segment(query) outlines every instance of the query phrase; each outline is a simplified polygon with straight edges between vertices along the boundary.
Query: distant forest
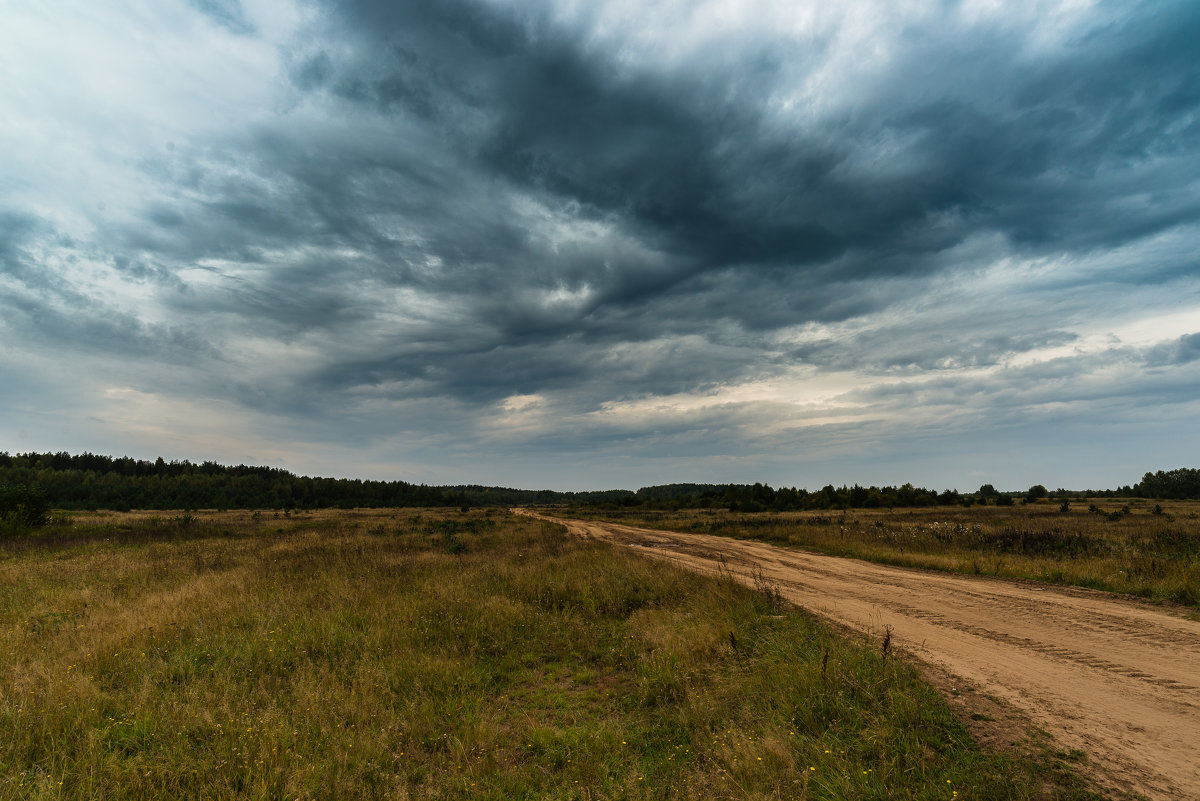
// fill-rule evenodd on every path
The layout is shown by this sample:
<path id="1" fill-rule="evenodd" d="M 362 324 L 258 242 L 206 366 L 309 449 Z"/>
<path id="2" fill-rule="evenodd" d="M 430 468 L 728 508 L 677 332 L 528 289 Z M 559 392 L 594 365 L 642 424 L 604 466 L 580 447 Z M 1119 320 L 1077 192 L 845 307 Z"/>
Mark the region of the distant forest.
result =
<path id="1" fill-rule="evenodd" d="M 102 509 L 268 509 L 441 506 L 576 505 L 662 509 L 691 508 L 723 508 L 744 512 L 845 508 L 875 508 L 981 504 L 1004 505 L 1047 498 L 1112 496 L 1168 499 L 1200 497 L 1200 470 L 1185 468 L 1146 474 L 1140 483 L 1111 490 L 1050 491 L 1038 484 L 1020 492 L 1002 492 L 987 484 L 970 493 L 930 490 L 907 484 L 897 487 L 827 486 L 815 491 L 793 488 L 773 488 L 764 484 L 670 484 L 631 490 L 580 492 L 537 491 L 473 485 L 432 486 L 396 481 L 377 481 L 298 476 L 281 468 L 182 461 L 146 460 L 90 454 L 0 452 L 0 488 L 36 493 L 52 508 L 71 510 Z"/>

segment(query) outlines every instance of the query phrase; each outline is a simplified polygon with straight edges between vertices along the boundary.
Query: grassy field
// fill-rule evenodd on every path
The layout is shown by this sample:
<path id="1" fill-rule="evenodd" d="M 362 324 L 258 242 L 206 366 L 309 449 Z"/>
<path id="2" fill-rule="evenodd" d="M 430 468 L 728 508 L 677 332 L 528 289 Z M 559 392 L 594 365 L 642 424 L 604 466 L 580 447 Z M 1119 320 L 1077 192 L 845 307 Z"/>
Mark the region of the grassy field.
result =
<path id="1" fill-rule="evenodd" d="M 1012 754 L 983 753 L 934 690 L 875 643 L 847 640 L 805 614 L 727 580 L 694 576 L 602 545 L 569 539 L 558 526 L 502 513 L 405 510 L 288 515 L 233 513 L 91 515 L 51 526 L 36 537 L 0 541 L 0 799 L 320 799 L 387 798 L 572 799 L 1074 799 L 1095 798 L 1062 759 L 1036 738 Z"/>
<path id="2" fill-rule="evenodd" d="M 1067 510 L 1057 501 L 1008 506 L 943 507 L 784 513 L 731 513 L 723 510 L 625 511 L 576 509 L 556 510 L 555 514 L 613 521 L 654 528 L 753 539 L 890 564 L 1037 580 L 1131 594 L 1193 606 L 1200 606 L 1200 501 L 1102 500 L 1071 501 Z"/>

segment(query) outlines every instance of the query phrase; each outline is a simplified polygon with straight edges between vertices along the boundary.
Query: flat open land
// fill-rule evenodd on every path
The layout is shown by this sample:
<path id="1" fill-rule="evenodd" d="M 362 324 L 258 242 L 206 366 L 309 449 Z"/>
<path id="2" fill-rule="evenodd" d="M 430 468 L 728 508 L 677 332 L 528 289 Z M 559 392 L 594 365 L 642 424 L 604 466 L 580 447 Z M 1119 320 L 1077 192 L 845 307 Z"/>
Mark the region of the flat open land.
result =
<path id="1" fill-rule="evenodd" d="M 144 801 L 413 799 L 615 801 L 808 799 L 822 801 L 1099 801 L 1073 755 L 1035 735 L 1011 748 L 975 741 L 969 721 L 908 663 L 858 636 L 849 637 L 770 592 L 641 557 L 672 550 L 621 547 L 571 536 L 562 526 L 492 509 L 365 510 L 89 513 L 0 541 L 0 801 Z"/>
<path id="2" fill-rule="evenodd" d="M 599 521 L 559 520 L 577 535 L 635 548 L 647 555 L 700 572 L 729 571 L 748 583 L 767 581 L 775 585 L 786 599 L 852 629 L 880 634 L 889 626 L 894 644 L 921 660 L 942 668 L 1024 711 L 1064 747 L 1086 751 L 1092 771 L 1113 787 L 1163 799 L 1200 798 L 1200 623 L 1176 612 L 1139 601 L 1090 590 L 1053 587 L 1038 583 L 917 570 L 781 548 L 763 543 L 709 535 L 661 531 Z"/>

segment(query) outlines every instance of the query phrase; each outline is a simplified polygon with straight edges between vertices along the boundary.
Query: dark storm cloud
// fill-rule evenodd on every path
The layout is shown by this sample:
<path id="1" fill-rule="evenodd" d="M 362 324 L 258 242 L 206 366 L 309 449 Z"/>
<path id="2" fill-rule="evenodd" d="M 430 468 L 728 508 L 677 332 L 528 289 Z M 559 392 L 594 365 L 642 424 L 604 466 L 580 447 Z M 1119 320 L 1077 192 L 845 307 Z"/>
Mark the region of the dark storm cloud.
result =
<path id="1" fill-rule="evenodd" d="M 843 441 L 854 426 L 874 437 L 906 406 L 1005 412 L 1041 402 L 1102 399 L 1104 370 L 1154 371 L 1164 397 L 1183 396 L 1200 344 L 1176 325 L 1153 336 L 1136 334 L 1136 320 L 1194 290 L 1200 211 L 1200 7 L 1190 1 L 1103 4 L 1052 14 L 1015 8 L 993 18 L 972 17 L 966 5 L 836 7 L 806 31 L 740 22 L 726 30 L 699 4 L 611 15 L 609 6 L 445 0 L 320 2 L 274 8 L 231 0 L 191 0 L 162 17 L 207 43 L 159 101 L 206 98 L 134 119 L 144 99 L 114 92 L 109 115 L 85 122 L 136 140 L 108 162 L 118 134 L 97 146 L 95 190 L 110 206 L 88 199 L 81 166 L 38 201 L 0 202 L 0 327 L 22 343 L 139 365 L 192 365 L 189 389 L 294 420 L 321 420 L 331 440 L 368 441 L 381 424 L 445 442 L 472 435 L 513 395 L 512 430 L 552 448 L 644 437 L 641 451 L 737 453 L 739 443 L 800 442 L 802 428 L 824 443 Z M 744 384 L 801 381 L 824 400 L 798 413 L 777 395 L 747 401 L 732 390 Z M 1138 342 L 1103 346 L 1108 315 L 1121 315 Z M 640 419 L 621 404 L 683 396 Z M 835 374 L 863 379 L 843 393 L 820 382 Z M 247 80 L 218 62 L 246 53 Z M 832 396 L 859 409 L 857 423 L 839 418 Z M 139 86 L 131 69 L 110 82 Z M 331 422 L 329 409 L 354 408 Z M 1139 392 L 1132 376 L 1119 392 Z"/>
<path id="2" fill-rule="evenodd" d="M 1011 57 L 1021 44 L 1012 34 L 930 29 L 914 39 L 888 79 L 861 103 L 813 129 L 771 121 L 764 98 L 781 81 L 782 64 L 805 57 L 791 41 L 758 42 L 739 62 L 708 71 L 703 63 L 668 75 L 628 74 L 606 53 L 585 47 L 585 32 L 558 29 L 534 11 L 519 19 L 510 9 L 461 2 L 339 5 L 336 11 L 361 44 L 347 63 L 327 64 L 328 80 L 343 97 L 389 112 L 429 117 L 485 168 L 518 183 L 625 219 L 644 237 L 688 258 L 675 280 L 699 270 L 733 265 L 802 267 L 853 250 L 862 254 L 838 270 L 858 275 L 921 271 L 921 257 L 958 242 L 969 232 L 991 229 L 1028 248 L 1083 249 L 1123 242 L 1194 218 L 1200 203 L 1175 177 L 1160 188 L 1164 203 L 1130 209 L 1129 195 L 1178 157 L 1194 173 L 1198 72 L 1191 45 L 1200 33 L 1200 15 L 1192 4 L 1109 10 L 1109 23 L 1057 52 L 1022 60 Z M 876 142 L 904 143 L 888 155 L 890 176 L 854 167 Z M 619 304 L 640 292 L 617 285 L 608 297 Z M 662 284 L 648 283 L 645 292 L 661 292 Z"/>
<path id="3" fill-rule="evenodd" d="M 1161 344 L 1150 349 L 1147 354 L 1147 364 L 1157 367 L 1188 364 L 1200 360 L 1200 333 L 1193 333 L 1181 337 L 1175 342 Z"/>
<path id="4" fill-rule="evenodd" d="M 929 29 L 913 33 L 894 69 L 857 103 L 814 125 L 792 125 L 769 112 L 769 97 L 785 80 L 784 67 L 820 61 L 788 39 L 758 41 L 737 60 L 667 72 L 624 68 L 611 51 L 587 46 L 588 31 L 555 25 L 548 10 L 458 2 L 330 4 L 321 24 L 340 46 L 331 54 L 315 39 L 292 54 L 292 81 L 303 91 L 368 108 L 394 125 L 393 140 L 362 144 L 353 126 L 319 139 L 282 126 L 190 160 L 184 152 L 146 165 L 161 178 L 198 189 L 185 199 L 155 202 L 113 243 L 122 249 L 185 263 L 217 257 L 255 264 L 267 249 L 285 247 L 353 248 L 357 254 L 279 271 L 245 295 L 246 312 L 320 325 L 357 301 L 335 299 L 340 276 L 373 274 L 384 284 L 466 295 L 472 314 L 496 329 L 496 346 L 548 340 L 571 332 L 601 341 L 697 331 L 716 315 L 755 330 L 813 319 L 834 320 L 879 310 L 894 300 L 842 282 L 921 275 L 944 267 L 937 255 L 980 232 L 994 231 L 1018 253 L 1081 252 L 1124 244 L 1200 217 L 1200 194 L 1183 190 L 1180 168 L 1194 178 L 1200 67 L 1189 44 L 1200 37 L 1200 13 L 1187 2 L 1137 14 L 1114 7 L 1109 21 L 1061 50 L 1020 61 L 1010 55 L 1022 43 L 1011 33 Z M 536 226 L 512 213 L 512 191 L 613 229 L 613 239 L 558 248 L 539 240 Z M 587 284 L 588 300 L 564 313 L 521 299 L 522 290 L 580 289 Z M 238 3 L 196 0 L 204 14 L 249 29 Z M 398 237 L 376 221 L 380 215 L 403 220 L 411 236 Z M 886 170 L 870 169 L 875 149 L 886 150 Z M 471 202 L 481 187 L 493 194 L 483 203 Z M 1153 278 L 1150 265 L 1135 278 Z"/>
<path id="5" fill-rule="evenodd" d="M 608 54 L 587 53 L 581 32 L 554 29 L 546 19 L 509 17 L 505 10 L 464 3 L 420 3 L 398 6 L 360 3 L 345 8 L 345 23 L 362 44 L 347 62 L 331 65 L 324 53 L 302 64 L 298 82 L 309 86 L 310 65 L 318 64 L 327 84 L 342 97 L 386 113 L 415 115 L 442 129 L 461 152 L 471 156 L 471 169 L 486 171 L 540 196 L 578 204 L 580 215 L 618 218 L 641 241 L 679 257 L 672 267 L 647 274 L 644 264 L 611 264 L 608 276 L 597 275 L 600 259 L 578 265 L 576 274 L 600 279 L 602 302 L 621 305 L 655 294 L 704 269 L 739 263 L 803 263 L 836 255 L 846 248 L 845 238 L 831 234 L 800 202 L 789 203 L 769 187 L 765 198 L 755 197 L 766 170 L 784 172 L 784 182 L 814 192 L 837 158 L 818 142 L 776 140 L 762 131 L 755 87 L 768 86 L 774 54 L 757 55 L 737 74 L 690 77 L 623 74 Z M 742 90 L 734 102 L 717 100 L 722 94 Z"/>
<path id="6" fill-rule="evenodd" d="M 872 288 L 875 280 L 915 278 L 948 269 L 942 253 L 988 231 L 1010 252 L 1033 257 L 1117 247 L 1196 218 L 1200 205 L 1177 171 L 1194 171 L 1196 66 L 1187 43 L 1200 15 L 1184 4 L 1155 14 L 1119 14 L 1063 49 L 1020 60 L 1017 34 L 931 29 L 913 37 L 892 71 L 852 105 L 813 125 L 793 125 L 770 112 L 770 96 L 785 80 L 785 67 L 819 59 L 784 39 L 760 41 L 734 61 L 667 72 L 624 67 L 609 50 L 587 46 L 588 31 L 557 25 L 535 6 L 524 11 L 467 2 L 390 4 L 361 2 L 328 7 L 321 24 L 339 46 L 327 51 L 317 38 L 291 53 L 291 81 L 314 101 L 363 109 L 372 130 L 365 138 L 352 127 L 315 138 L 301 130 L 264 129 L 201 166 L 180 152 L 167 170 L 192 175 L 199 194 L 175 206 L 158 203 L 124 236 L 125 247 L 184 261 L 220 257 L 254 264 L 267 249 L 300 246 L 314 252 L 219 295 L 180 295 L 179 309 L 191 313 L 204 304 L 293 330 L 367 321 L 378 311 L 353 282 L 362 278 L 454 298 L 477 335 L 340 365 L 323 376 L 370 383 L 421 376 L 454 393 L 502 394 L 512 388 L 491 371 L 471 368 L 481 351 L 498 359 L 570 335 L 579 349 L 704 332 L 714 319 L 732 320 L 749 333 L 812 320 L 833 321 L 876 312 L 923 288 L 896 281 L 885 295 Z M 1049 341 L 1051 330 L 1016 337 L 986 333 L 954 351 L 943 341 L 890 357 L 893 364 L 982 363 L 1011 353 L 1012 342 Z M 561 214 L 563 224 L 603 226 L 605 236 L 556 243 L 515 206 L 523 197 Z M 544 369 L 545 388 L 588 375 L 588 359 L 563 359 L 564 367 Z M 537 293 L 579 292 L 576 304 L 544 304 Z M 1120 280 L 1155 281 L 1154 265 Z M 725 375 L 735 381 L 761 365 Z"/>
<path id="7" fill-rule="evenodd" d="M 342 362 L 328 368 L 315 378 L 328 390 L 363 382 L 373 384 L 395 383 L 388 393 L 395 397 L 420 396 L 434 387 L 467 401 L 490 403 L 510 394 L 557 392 L 578 396 L 582 405 L 594 404 L 597 398 L 620 400 L 648 394 L 668 394 L 707 390 L 734 377 L 745 378 L 765 370 L 759 359 L 747 359 L 751 351 L 744 343 L 725 345 L 697 337 L 625 348 L 593 349 L 577 338 L 569 337 L 546 343 L 529 342 L 513 346 L 494 346 L 490 339 L 443 342 L 436 346 L 398 344 L 396 352 L 383 359 Z M 588 364 L 580 365 L 580 352 L 588 354 Z"/>
<path id="8" fill-rule="evenodd" d="M 734 60 L 666 72 L 621 65 L 613 52 L 587 45 L 588 31 L 555 24 L 548 11 L 459 2 L 341 3 L 326 7 L 321 37 L 295 45 L 289 57 L 291 82 L 313 103 L 359 110 L 353 124 L 316 135 L 303 128 L 261 128 L 223 153 L 176 151 L 146 167 L 194 187 L 187 199 L 147 206 L 143 222 L 124 231 L 122 248 L 188 262 L 214 257 L 254 264 L 270 249 L 301 249 L 299 257 L 218 293 L 180 294 L 172 302 L 182 314 L 210 308 L 283 333 L 369 323 L 380 311 L 361 285 L 416 289 L 454 301 L 468 336 L 441 330 L 372 357 L 321 368 L 319 381 L 331 387 L 414 380 L 467 399 L 585 383 L 596 362 L 585 355 L 618 343 L 706 333 L 717 319 L 742 328 L 747 352 L 759 346 L 757 334 L 811 320 L 833 321 L 874 313 L 929 288 L 916 279 L 953 269 L 943 255 L 969 238 L 991 233 L 1007 252 L 1034 257 L 1118 247 L 1200 217 L 1200 195 L 1181 190 L 1180 170 L 1196 176 L 1194 128 L 1200 70 L 1188 44 L 1200 17 L 1187 3 L 1145 14 L 1119 14 L 1062 49 L 1018 60 L 1015 32 L 932 29 L 912 34 L 893 69 L 858 99 L 825 119 L 801 126 L 771 111 L 771 100 L 799 64 L 819 65 L 820 44 L 809 53 L 785 38 L 760 40 Z M 1019 334 L 987 332 L 965 338 L 919 338 L 900 348 L 865 341 L 839 347 L 841 364 L 923 367 L 985 363 L 1068 336 L 1052 329 Z M 719 365 L 725 381 L 737 381 L 782 361 L 762 352 Z M 601 236 L 554 241 L 548 227 L 590 225 L 602 228 Z M 622 385 L 629 392 L 657 392 L 675 384 L 650 375 Z M 716 378 L 702 354 L 690 354 L 697 387 Z M 546 221 L 518 210 L 522 200 L 542 205 L 560 219 Z M 822 363 L 819 346 L 793 350 L 793 359 Z M 578 303 L 545 303 L 554 290 L 578 293 Z M 1154 281 L 1154 264 L 1119 280 Z M 567 346 L 534 352 L 567 337 Z"/>
<path id="9" fill-rule="evenodd" d="M 472 310 L 497 329 L 497 345 L 576 334 L 639 338 L 698 329 L 715 315 L 754 329 L 869 313 L 891 302 L 844 282 L 919 275 L 945 268 L 938 255 L 980 233 L 995 232 L 1012 252 L 1034 257 L 1116 247 L 1198 218 L 1200 195 L 1184 188 L 1196 177 L 1196 109 L 1200 70 L 1190 45 L 1200 33 L 1200 15 L 1193 4 L 1105 10 L 1109 20 L 1058 50 L 1021 59 L 1013 56 L 1022 43 L 1014 32 L 939 29 L 914 32 L 895 68 L 857 103 L 814 125 L 793 125 L 772 115 L 767 97 L 784 82 L 783 66 L 813 58 L 789 40 L 757 42 L 737 61 L 665 73 L 624 67 L 610 51 L 586 46 L 587 31 L 554 25 L 548 13 L 464 2 L 330 5 L 327 18 L 342 46 L 336 55 L 320 50 L 295 60 L 292 80 L 307 92 L 332 96 L 397 122 L 400 141 L 418 131 L 440 166 L 430 169 L 409 145 L 368 153 L 343 139 L 327 153 L 296 154 L 277 142 L 263 165 L 267 177 L 282 176 L 300 207 L 256 216 L 254 206 L 229 210 L 245 241 L 295 236 L 292 226 L 360 247 L 378 259 L 384 281 L 477 297 Z M 563 254 L 547 247 L 498 193 L 491 209 L 469 220 L 454 210 L 479 187 L 496 181 L 553 206 L 570 206 L 573 219 L 604 221 L 641 252 L 604 241 Z M 522 289 L 579 288 L 588 284 L 590 299 L 567 315 L 543 312 L 518 298 Z M 402 246 L 366 220 L 380 210 L 403 216 L 420 234 L 420 245 Z M 433 272 L 413 271 L 412 263 L 435 256 L 442 266 Z M 1127 280 L 1154 280 L 1152 264 Z"/>

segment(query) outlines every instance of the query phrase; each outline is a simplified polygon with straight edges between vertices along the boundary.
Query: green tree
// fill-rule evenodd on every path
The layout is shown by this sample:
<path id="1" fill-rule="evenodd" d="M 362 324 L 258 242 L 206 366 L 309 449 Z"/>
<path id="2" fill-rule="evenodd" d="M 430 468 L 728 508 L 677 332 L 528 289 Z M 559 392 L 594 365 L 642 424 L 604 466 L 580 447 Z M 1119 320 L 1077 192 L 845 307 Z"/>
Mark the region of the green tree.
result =
<path id="1" fill-rule="evenodd" d="M 49 508 L 45 495 L 40 489 L 22 484 L 0 486 L 0 523 L 7 527 L 34 528 L 46 525 L 49 520 Z"/>

